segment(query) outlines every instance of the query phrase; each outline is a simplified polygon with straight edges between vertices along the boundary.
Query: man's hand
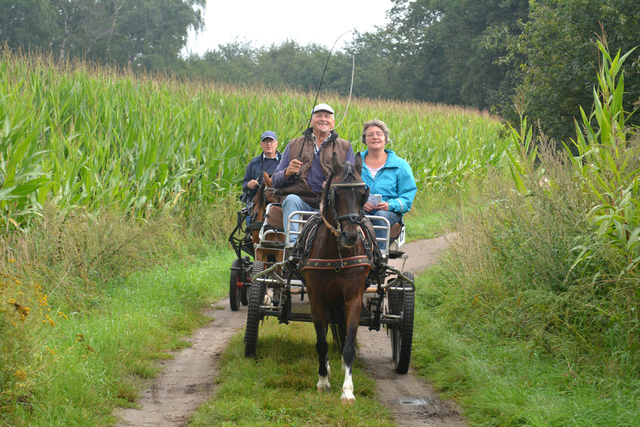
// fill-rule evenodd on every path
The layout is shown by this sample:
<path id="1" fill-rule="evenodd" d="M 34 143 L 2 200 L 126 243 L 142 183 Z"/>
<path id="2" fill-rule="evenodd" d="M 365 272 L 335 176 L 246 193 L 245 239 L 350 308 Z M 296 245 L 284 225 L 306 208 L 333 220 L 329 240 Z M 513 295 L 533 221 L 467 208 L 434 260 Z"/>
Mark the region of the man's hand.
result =
<path id="1" fill-rule="evenodd" d="M 253 189 L 259 186 L 259 182 L 257 180 L 253 179 L 247 183 L 247 187 L 250 189 Z"/>
<path id="2" fill-rule="evenodd" d="M 289 179 L 300 171 L 303 164 L 300 160 L 294 159 L 292 160 L 291 160 L 288 166 L 285 171 L 285 179 Z"/>

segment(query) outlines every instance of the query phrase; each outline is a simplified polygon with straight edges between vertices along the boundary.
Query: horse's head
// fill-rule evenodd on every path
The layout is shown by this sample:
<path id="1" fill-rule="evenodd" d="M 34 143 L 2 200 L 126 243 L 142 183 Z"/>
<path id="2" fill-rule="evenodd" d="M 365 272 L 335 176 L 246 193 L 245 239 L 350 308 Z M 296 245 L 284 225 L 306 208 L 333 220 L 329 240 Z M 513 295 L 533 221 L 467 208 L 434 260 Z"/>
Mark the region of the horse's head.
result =
<path id="1" fill-rule="evenodd" d="M 283 198 L 282 196 L 276 194 L 272 184 L 272 178 L 265 172 L 263 172 L 263 181 L 258 188 L 255 196 L 254 196 L 252 213 L 255 213 L 255 216 L 261 216 L 260 220 L 262 220 L 262 216 L 268 204 L 273 203 L 281 203 Z"/>
<path id="2" fill-rule="evenodd" d="M 264 191 L 265 204 L 278 203 L 282 203 L 283 197 L 275 192 L 275 188 L 273 186 L 271 177 L 265 172 L 263 172 L 263 183 L 265 184 Z"/>
<path id="3" fill-rule="evenodd" d="M 364 205 L 369 195 L 369 189 L 361 179 L 362 159 L 360 155 L 356 155 L 355 166 L 348 163 L 340 163 L 338 155 L 334 152 L 332 162 L 332 172 L 326 183 L 323 193 L 323 214 L 329 223 L 333 224 L 334 230 L 332 230 L 337 236 L 341 245 L 347 248 L 353 247 L 357 242 L 359 234 L 359 227 L 364 217 Z"/>

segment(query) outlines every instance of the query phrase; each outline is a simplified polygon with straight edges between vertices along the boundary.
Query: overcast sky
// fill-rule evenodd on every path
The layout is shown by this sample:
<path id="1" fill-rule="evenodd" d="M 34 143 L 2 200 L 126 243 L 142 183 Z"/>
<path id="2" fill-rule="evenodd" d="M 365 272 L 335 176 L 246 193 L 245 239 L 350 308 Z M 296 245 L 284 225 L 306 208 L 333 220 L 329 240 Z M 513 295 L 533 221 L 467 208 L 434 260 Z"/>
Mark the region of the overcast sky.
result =
<path id="1" fill-rule="evenodd" d="M 311 1 L 289 0 L 208 0 L 205 15 L 205 30 L 197 35 L 191 34 L 184 54 L 195 53 L 200 55 L 207 51 L 236 40 L 252 42 L 254 47 L 268 46 L 273 43 L 278 44 L 288 39 L 297 41 L 302 46 L 313 42 L 331 48 L 340 35 L 355 28 L 362 33 L 375 30 L 374 26 L 382 26 L 387 22 L 386 13 L 393 5 L 391 0 L 315 0 Z M 345 34 L 338 43 L 336 49 L 343 47 L 345 42 L 353 40 L 350 34 Z"/>

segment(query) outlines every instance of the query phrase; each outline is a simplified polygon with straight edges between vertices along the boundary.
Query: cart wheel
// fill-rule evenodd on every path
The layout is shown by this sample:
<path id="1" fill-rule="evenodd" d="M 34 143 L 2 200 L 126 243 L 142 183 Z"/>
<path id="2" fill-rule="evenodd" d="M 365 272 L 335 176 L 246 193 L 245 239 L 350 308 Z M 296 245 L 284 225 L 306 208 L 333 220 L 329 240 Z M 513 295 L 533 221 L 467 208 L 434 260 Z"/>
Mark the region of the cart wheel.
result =
<path id="1" fill-rule="evenodd" d="M 247 320 L 245 332 L 245 357 L 250 357 L 256 353 L 258 337 L 259 324 L 263 316 L 260 308 L 266 289 L 266 284 L 262 283 L 255 283 L 253 282 L 249 289 L 249 295 Z M 260 261 L 255 261 L 253 267 L 253 274 L 255 275 L 264 269 L 264 264 Z"/>
<path id="2" fill-rule="evenodd" d="M 414 318 L 414 303 L 415 295 L 413 290 L 407 289 L 403 291 L 390 291 L 389 298 L 390 311 L 394 314 L 400 316 L 399 323 L 391 328 L 391 339 L 395 371 L 400 374 L 404 374 L 408 372 L 411 355 L 413 334 Z M 405 275 L 413 281 L 413 274 L 406 272 Z M 404 283 L 400 280 L 398 286 Z"/>
<path id="3" fill-rule="evenodd" d="M 240 289 L 242 289 L 238 287 L 238 281 L 242 279 L 242 265 L 239 259 L 235 259 L 232 263 L 232 267 L 230 276 L 229 293 L 230 307 L 233 312 L 239 310 Z"/>
<path id="4" fill-rule="evenodd" d="M 243 274 L 241 280 L 243 282 L 243 286 L 240 290 L 240 300 L 243 306 L 248 306 L 248 293 L 249 283 L 250 283 L 247 279 L 249 274 L 251 270 L 244 270 L 244 265 L 251 265 L 249 256 L 245 256 L 243 259 Z"/>

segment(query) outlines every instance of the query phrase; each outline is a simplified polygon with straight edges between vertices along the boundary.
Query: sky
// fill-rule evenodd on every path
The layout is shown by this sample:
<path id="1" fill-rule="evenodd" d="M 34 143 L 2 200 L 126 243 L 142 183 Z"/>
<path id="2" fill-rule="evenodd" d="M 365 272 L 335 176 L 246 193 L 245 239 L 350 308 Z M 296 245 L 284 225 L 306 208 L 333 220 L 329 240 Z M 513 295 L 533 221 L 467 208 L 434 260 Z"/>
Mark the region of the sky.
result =
<path id="1" fill-rule="evenodd" d="M 361 33 L 374 31 L 376 26 L 382 26 L 387 22 L 386 13 L 393 5 L 392 0 L 314 0 L 310 1 L 290 0 L 208 0 L 205 12 L 205 30 L 199 34 L 190 33 L 188 44 L 182 54 L 194 53 L 200 55 L 221 45 L 236 41 L 251 42 L 254 47 L 269 46 L 274 43 L 278 45 L 288 39 L 297 41 L 300 45 L 315 43 L 331 48 L 339 37 L 346 32 L 356 29 Z M 336 49 L 344 48 L 344 43 L 352 41 L 352 34 L 344 34 L 336 45 Z"/>

